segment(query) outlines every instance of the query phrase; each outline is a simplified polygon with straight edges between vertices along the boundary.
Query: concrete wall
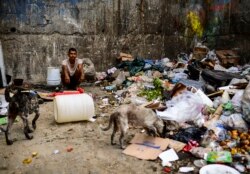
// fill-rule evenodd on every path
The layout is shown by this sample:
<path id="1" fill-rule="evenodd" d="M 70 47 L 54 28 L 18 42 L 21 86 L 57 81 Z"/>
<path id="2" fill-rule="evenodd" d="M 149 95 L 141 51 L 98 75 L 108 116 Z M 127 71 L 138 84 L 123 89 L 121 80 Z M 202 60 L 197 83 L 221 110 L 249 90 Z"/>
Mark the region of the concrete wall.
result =
<path id="1" fill-rule="evenodd" d="M 7 73 L 16 77 L 20 77 L 35 82 L 39 82 L 46 81 L 47 66 L 60 66 L 60 61 L 67 57 L 67 52 L 70 47 L 76 47 L 79 53 L 79 58 L 90 58 L 95 64 L 97 71 L 103 71 L 114 66 L 118 55 L 122 51 L 137 56 L 145 58 L 159 59 L 164 57 L 175 58 L 179 52 L 188 52 L 192 46 L 192 42 L 195 36 L 201 38 L 206 35 L 208 40 L 207 44 L 210 49 L 224 49 L 239 48 L 243 61 L 249 60 L 250 22 L 250 6 L 247 0 L 10 0 L 0 0 L 0 39 L 2 43 L 5 64 Z"/>

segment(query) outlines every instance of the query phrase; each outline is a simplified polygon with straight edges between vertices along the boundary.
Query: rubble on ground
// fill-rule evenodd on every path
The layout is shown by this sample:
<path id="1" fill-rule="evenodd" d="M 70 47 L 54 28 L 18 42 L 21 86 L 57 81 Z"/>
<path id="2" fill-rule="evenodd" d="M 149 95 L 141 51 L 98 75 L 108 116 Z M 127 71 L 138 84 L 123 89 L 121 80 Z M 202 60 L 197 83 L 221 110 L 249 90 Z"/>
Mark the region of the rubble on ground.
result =
<path id="1" fill-rule="evenodd" d="M 101 116 L 109 116 L 105 113 L 111 112 L 118 106 L 126 103 L 133 103 L 137 105 L 143 105 L 156 110 L 157 115 L 163 119 L 167 124 L 167 132 L 165 137 L 186 144 L 186 145 L 178 154 L 179 160 L 172 162 L 164 162 L 163 169 L 164 173 L 173 172 L 178 172 L 181 167 L 193 167 L 197 171 L 202 167 L 211 164 L 224 164 L 233 168 L 240 172 L 249 172 L 250 168 L 250 103 L 250 65 L 239 65 L 240 57 L 232 50 L 211 50 L 201 47 L 195 47 L 192 54 L 179 53 L 176 59 L 163 58 L 158 60 L 135 58 L 128 54 L 121 54 L 118 65 L 104 72 L 96 73 L 97 80 L 95 84 L 101 87 L 108 95 L 100 99 L 98 105 L 102 112 Z M 203 165 L 196 165 L 199 159 L 203 159 Z"/>

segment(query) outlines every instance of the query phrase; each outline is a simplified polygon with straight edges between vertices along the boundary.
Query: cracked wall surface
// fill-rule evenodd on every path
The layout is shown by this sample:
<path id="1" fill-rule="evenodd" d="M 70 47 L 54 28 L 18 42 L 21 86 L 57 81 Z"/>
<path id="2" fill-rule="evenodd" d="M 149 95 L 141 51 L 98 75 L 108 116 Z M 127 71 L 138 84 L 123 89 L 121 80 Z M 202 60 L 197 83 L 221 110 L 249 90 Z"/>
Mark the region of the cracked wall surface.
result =
<path id="1" fill-rule="evenodd" d="M 243 63 L 249 60 L 250 13 L 248 0 L 156 0 L 152 1 L 148 0 L 36 0 L 0 0 L 0 39 L 2 43 L 4 59 L 7 73 L 15 77 L 20 77 L 35 82 L 46 81 L 47 66 L 55 66 L 59 67 L 62 60 L 66 58 L 67 51 L 71 47 L 76 47 L 79 53 L 79 58 L 90 58 L 95 65 L 97 71 L 104 71 L 114 66 L 117 58 L 120 52 L 124 52 L 129 53 L 136 57 L 155 59 L 159 59 L 164 57 L 175 58 L 180 51 L 189 53 L 195 36 L 199 39 L 206 37 L 208 45 L 210 49 L 226 49 L 239 48 Z"/>

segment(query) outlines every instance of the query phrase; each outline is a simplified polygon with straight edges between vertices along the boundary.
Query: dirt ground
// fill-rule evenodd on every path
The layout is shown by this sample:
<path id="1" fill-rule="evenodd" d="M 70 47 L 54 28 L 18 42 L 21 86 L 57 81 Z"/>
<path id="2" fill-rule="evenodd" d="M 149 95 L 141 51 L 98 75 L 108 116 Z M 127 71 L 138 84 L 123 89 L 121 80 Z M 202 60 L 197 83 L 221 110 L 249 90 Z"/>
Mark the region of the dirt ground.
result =
<path id="1" fill-rule="evenodd" d="M 40 173 L 67 174 L 85 173 L 94 174 L 115 174 L 119 173 L 140 174 L 162 173 L 161 160 L 152 161 L 140 160 L 136 158 L 122 154 L 119 144 L 112 146 L 110 143 L 110 138 L 111 130 L 104 132 L 99 129 L 99 124 L 107 124 L 108 116 L 102 116 L 104 115 L 109 115 L 99 108 L 99 98 L 107 94 L 98 87 L 84 87 L 85 91 L 94 95 L 95 96 L 96 112 L 97 118 L 95 122 L 90 122 L 86 121 L 82 122 L 69 123 L 59 124 L 55 122 L 53 110 L 53 101 L 47 101 L 40 105 L 40 117 L 37 122 L 37 129 L 32 133 L 34 137 L 32 140 L 27 140 L 23 133 L 21 120 L 14 124 L 11 131 L 11 137 L 17 139 L 12 146 L 7 146 L 5 141 L 4 134 L 0 132 L 0 173 L 15 174 L 23 173 L 36 174 Z M 127 143 L 136 134 L 142 130 L 138 128 L 130 130 L 126 138 Z M 28 164 L 23 164 L 23 159 L 30 158 L 33 160 Z M 67 152 L 67 147 L 71 147 L 74 149 L 70 152 Z M 38 156 L 32 157 L 32 152 L 37 152 Z M 30 115 L 30 121 L 34 115 Z M 54 153 L 57 149 L 59 153 Z M 116 141 L 118 142 L 118 137 L 116 137 Z"/>

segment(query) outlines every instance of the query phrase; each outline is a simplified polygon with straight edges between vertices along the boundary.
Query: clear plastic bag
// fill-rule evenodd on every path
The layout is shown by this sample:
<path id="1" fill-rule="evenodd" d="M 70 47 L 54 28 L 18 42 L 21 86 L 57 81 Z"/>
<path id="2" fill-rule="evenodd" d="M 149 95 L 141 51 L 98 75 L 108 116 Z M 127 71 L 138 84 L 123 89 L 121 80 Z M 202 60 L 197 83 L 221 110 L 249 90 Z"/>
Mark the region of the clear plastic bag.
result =
<path id="1" fill-rule="evenodd" d="M 243 114 L 238 113 L 234 113 L 234 114 L 229 115 L 231 116 L 222 116 L 220 120 L 219 121 L 226 126 L 237 130 L 243 131 L 247 131 L 248 129 L 246 122 L 243 120 L 242 115 Z"/>
<path id="2" fill-rule="evenodd" d="M 197 95 L 191 92 L 187 91 L 186 91 L 181 94 L 173 98 L 172 99 L 172 100 L 166 102 L 166 104 L 168 108 L 164 111 L 163 112 L 157 111 L 157 115 L 161 117 L 164 120 L 173 120 L 179 123 L 181 123 L 189 121 L 193 121 L 196 125 L 200 126 L 202 125 L 198 124 L 202 118 L 203 120 L 201 112 L 204 106 L 204 105 L 201 98 Z"/>

